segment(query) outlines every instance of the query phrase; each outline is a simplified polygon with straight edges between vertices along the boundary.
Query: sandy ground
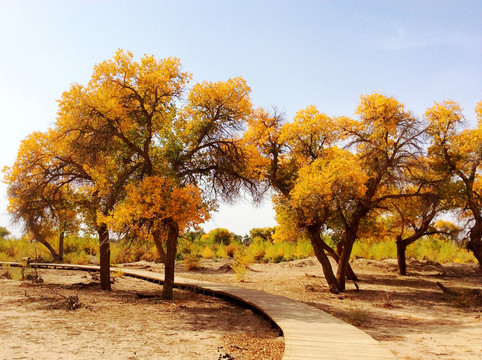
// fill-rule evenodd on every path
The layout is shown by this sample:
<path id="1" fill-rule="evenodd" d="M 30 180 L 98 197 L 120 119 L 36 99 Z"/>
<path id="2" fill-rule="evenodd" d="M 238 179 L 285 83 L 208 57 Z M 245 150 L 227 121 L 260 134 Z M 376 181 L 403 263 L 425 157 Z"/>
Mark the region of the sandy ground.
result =
<path id="1" fill-rule="evenodd" d="M 112 292 L 102 292 L 96 280 L 86 273 L 69 271 L 38 270 L 43 282 L 0 279 L 0 359 L 216 359 L 281 359 L 284 347 L 284 341 L 265 319 L 253 313 L 217 299 L 176 290 L 174 301 L 165 301 L 154 298 L 138 298 L 137 293 L 152 295 L 158 294 L 161 287 L 141 280 L 116 277 Z"/>
<path id="2" fill-rule="evenodd" d="M 276 264 L 254 264 L 246 274 L 243 282 L 238 281 L 238 285 L 286 296 L 315 306 L 364 330 L 392 352 L 400 359 L 409 360 L 430 360 L 435 359 L 482 360 L 482 279 L 476 265 L 447 264 L 441 265 L 428 262 L 409 261 L 409 276 L 403 277 L 397 274 L 395 260 L 375 261 L 357 259 L 352 262 L 353 268 L 361 280 L 358 284 L 361 291 L 357 291 L 353 283 L 346 284 L 348 289 L 343 295 L 335 295 L 328 292 L 320 264 L 313 258 L 291 262 Z M 225 263 L 213 261 L 203 261 L 201 270 L 187 272 L 180 267 L 176 273 L 180 276 L 219 282 L 236 282 L 233 273 L 217 270 Z M 437 281 L 452 290 L 468 294 L 465 296 L 452 296 L 445 294 L 437 285 Z M 472 289 L 480 295 L 470 293 Z"/>
<path id="3" fill-rule="evenodd" d="M 138 299 L 135 292 L 158 293 L 158 286 L 135 279 L 117 278 L 111 293 L 100 292 L 98 286 L 72 285 L 79 283 L 89 284 L 94 281 L 85 273 L 48 270 L 39 272 L 44 280 L 41 284 L 0 279 L 0 358 L 11 359 L 218 359 L 281 359 L 284 344 L 266 321 L 248 311 L 215 299 L 176 290 L 174 301 L 162 301 L 158 299 Z M 339 295 L 329 294 L 320 266 L 314 258 L 291 262 L 276 264 L 252 264 L 244 277 L 244 281 L 239 281 L 232 270 L 226 269 L 228 261 L 202 260 L 200 270 L 186 271 L 181 264 L 177 266 L 176 274 L 183 277 L 211 281 L 230 283 L 290 297 L 322 309 L 366 331 L 400 359 L 423 360 L 441 359 L 470 360 L 482 360 L 482 279 L 475 265 L 439 264 L 413 261 L 409 262 L 409 277 L 397 276 L 395 260 L 373 261 L 358 259 L 351 262 L 360 279 L 358 291 L 350 281 L 344 294 Z M 74 311 L 65 309 L 66 300 L 77 294 L 82 306 Z M 162 272 L 162 265 L 141 262 L 128 266 Z M 437 285 L 437 281 L 452 290 L 466 295 L 462 296 L 446 295 Z"/>

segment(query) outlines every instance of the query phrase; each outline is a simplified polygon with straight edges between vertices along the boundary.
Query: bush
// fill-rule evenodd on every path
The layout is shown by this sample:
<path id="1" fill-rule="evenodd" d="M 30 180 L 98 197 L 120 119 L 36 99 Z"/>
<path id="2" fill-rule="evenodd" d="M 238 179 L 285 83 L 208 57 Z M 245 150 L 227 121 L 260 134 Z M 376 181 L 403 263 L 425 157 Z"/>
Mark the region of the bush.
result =
<path id="1" fill-rule="evenodd" d="M 199 261 L 200 261 L 200 257 L 198 255 L 192 254 L 190 254 L 186 256 L 183 262 L 184 264 L 184 266 L 187 271 L 196 270 L 201 268 Z"/>
<path id="2" fill-rule="evenodd" d="M 254 261 L 261 261 L 264 257 L 266 254 L 266 249 L 267 243 L 261 238 L 258 237 L 253 239 L 253 241 L 246 250 L 246 252 L 253 260 Z"/>
<path id="3" fill-rule="evenodd" d="M 297 242 L 295 251 L 294 255 L 296 259 L 303 259 L 312 256 L 314 256 L 314 251 L 310 240 L 304 239 L 302 239 Z"/>
<path id="4" fill-rule="evenodd" d="M 98 238 L 87 234 L 83 236 L 66 236 L 64 243 L 64 254 L 79 252 L 85 252 L 85 253 L 93 256 L 97 255 L 99 246 Z M 54 244 L 54 248 L 56 245 L 58 248 L 58 244 Z"/>
<path id="5" fill-rule="evenodd" d="M 65 262 L 75 264 L 82 265 L 86 265 L 90 264 L 90 262 L 92 255 L 89 254 L 83 250 L 82 250 L 78 252 L 72 252 L 68 254 L 67 253 L 64 257 Z"/>
<path id="6" fill-rule="evenodd" d="M 453 241 L 440 238 L 436 236 L 429 236 L 412 244 L 407 247 L 407 257 L 412 257 L 421 260 L 428 260 L 440 263 L 454 262 L 459 263 L 476 263 L 476 259 L 473 254 L 459 244 Z"/>
<path id="7" fill-rule="evenodd" d="M 472 253 L 453 241 L 434 236 L 428 236 L 413 243 L 407 247 L 406 252 L 407 258 L 414 258 L 418 260 L 428 260 L 440 263 L 452 262 L 463 263 L 475 263 L 476 260 Z M 374 241 L 366 240 L 355 242 L 351 256 L 354 258 L 361 258 L 377 260 L 388 259 L 386 258 L 396 259 L 397 255 L 396 242 L 392 240 Z"/>
<path id="8" fill-rule="evenodd" d="M 271 243 L 273 242 L 273 235 L 275 231 L 275 227 L 268 227 L 264 228 L 254 228 L 250 230 L 250 236 L 249 236 L 252 242 L 254 242 L 257 238 L 261 238 L 263 241 L 267 241 Z"/>
<path id="9" fill-rule="evenodd" d="M 216 249 L 215 254 L 216 258 L 228 258 L 227 252 L 226 250 L 226 246 L 222 245 Z"/>
<path id="10" fill-rule="evenodd" d="M 213 251 L 208 247 L 205 247 L 202 252 L 201 254 L 202 258 L 207 259 L 211 259 L 215 257 L 215 255 Z"/>
<path id="11" fill-rule="evenodd" d="M 235 234 L 232 233 L 228 230 L 224 228 L 217 228 L 215 229 L 210 231 L 209 233 L 202 235 L 201 239 L 201 242 L 209 244 L 217 244 L 228 245 L 232 242 L 233 242 L 235 238 Z"/>
<path id="12" fill-rule="evenodd" d="M 287 242 L 280 242 L 272 244 L 271 245 L 267 247 L 265 257 L 264 255 L 264 260 L 268 262 L 277 263 L 278 263 L 284 260 L 286 261 L 285 254 L 286 256 L 286 247 L 287 247 L 289 243 Z"/>
<path id="13" fill-rule="evenodd" d="M 226 253 L 228 257 L 233 258 L 234 258 L 235 254 L 235 253 L 240 251 L 240 246 L 238 245 L 233 244 L 229 244 L 226 248 Z"/>

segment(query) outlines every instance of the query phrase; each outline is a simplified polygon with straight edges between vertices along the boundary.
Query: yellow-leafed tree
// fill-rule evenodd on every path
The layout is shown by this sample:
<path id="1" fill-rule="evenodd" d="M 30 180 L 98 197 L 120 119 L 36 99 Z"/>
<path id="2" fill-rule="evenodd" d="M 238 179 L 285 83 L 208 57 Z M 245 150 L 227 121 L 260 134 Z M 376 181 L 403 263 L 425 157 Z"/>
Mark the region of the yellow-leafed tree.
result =
<path id="1" fill-rule="evenodd" d="M 469 234 L 468 249 L 472 251 L 477 259 L 482 273 L 482 189 L 482 180 L 480 175 L 482 163 L 482 101 L 478 103 L 475 110 L 478 122 L 475 129 L 461 129 L 464 119 L 461 107 L 453 101 L 446 101 L 441 103 L 437 103 L 426 111 L 425 115 L 429 123 L 428 132 L 431 140 L 429 151 L 434 167 L 441 175 L 451 179 L 457 186 L 458 190 L 450 199 L 460 211 L 460 217 L 468 219 L 471 224 Z"/>
<path id="2" fill-rule="evenodd" d="M 110 289 L 109 266 L 110 261 L 109 230 L 129 227 L 141 237 L 155 241 L 166 267 L 163 294 L 166 298 L 172 297 L 177 239 L 180 230 L 200 223 L 208 218 L 208 212 L 214 208 L 215 201 L 221 197 L 233 200 L 243 186 L 256 193 L 256 184 L 246 177 L 246 156 L 239 139 L 244 123 L 251 112 L 250 90 L 243 79 L 239 78 L 216 82 L 204 82 L 194 85 L 185 98 L 185 87 L 191 76 L 182 70 L 179 59 L 173 58 L 159 60 L 147 55 L 135 62 L 132 54 L 119 50 L 114 57 L 95 66 L 91 80 L 85 85 L 74 84 L 59 100 L 58 118 L 53 130 L 52 162 L 47 164 L 43 172 L 43 184 L 51 184 L 60 189 L 70 184 L 73 192 L 70 200 L 82 214 L 85 222 L 99 234 L 101 275 L 101 285 L 104 290 Z M 118 212 L 125 214 L 132 223 L 121 221 Z M 135 197 L 142 199 L 135 204 Z M 159 210 L 153 213 L 149 208 Z"/>

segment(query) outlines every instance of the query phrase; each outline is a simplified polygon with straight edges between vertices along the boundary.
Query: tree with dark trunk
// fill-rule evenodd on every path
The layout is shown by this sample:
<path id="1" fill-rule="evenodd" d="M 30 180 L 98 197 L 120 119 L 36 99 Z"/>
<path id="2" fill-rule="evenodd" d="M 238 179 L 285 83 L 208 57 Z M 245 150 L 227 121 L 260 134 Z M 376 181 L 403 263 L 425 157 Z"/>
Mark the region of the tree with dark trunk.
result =
<path id="1" fill-rule="evenodd" d="M 191 193 L 195 197 L 201 194 L 202 200 L 195 205 L 203 209 L 213 209 L 212 204 L 220 198 L 233 200 L 242 188 L 257 189 L 245 176 L 246 162 L 244 152 L 238 138 L 246 118 L 251 112 L 249 89 L 241 77 L 222 82 L 196 84 L 191 89 L 183 106 L 178 105 L 183 102 L 182 94 L 191 74 L 183 72 L 179 60 L 175 58 L 157 60 L 151 56 L 146 56 L 139 62 L 133 60 L 132 54 L 119 50 L 114 58 L 96 65 L 91 81 L 86 86 L 74 85 L 63 96 L 60 105 L 58 125 L 70 152 L 76 153 L 75 160 L 84 159 L 79 165 L 88 173 L 95 198 L 90 202 L 91 226 L 96 228 L 104 224 L 121 232 L 130 232 L 143 239 L 154 242 L 166 267 L 166 297 L 172 296 L 173 266 L 175 251 L 173 233 L 183 231 L 197 221 L 206 218 L 191 211 L 184 213 L 193 219 L 179 218 L 179 208 L 184 208 L 185 204 L 177 205 L 175 197 Z M 168 189 L 172 190 L 171 208 L 160 207 L 161 213 L 154 213 L 148 209 L 143 212 L 131 213 L 126 216 L 131 222 L 120 221 L 116 214 L 127 209 L 134 211 L 129 198 L 134 192 L 133 188 L 142 189 L 144 198 L 140 203 L 149 204 L 153 200 L 145 191 L 156 193 L 157 189 L 148 186 L 150 182 L 161 182 L 166 186 L 158 195 L 166 196 Z M 152 206 L 160 206 L 157 201 Z"/>
<path id="2" fill-rule="evenodd" d="M 30 238 L 44 245 L 50 252 L 54 261 L 58 262 L 63 260 L 63 240 L 66 232 L 72 234 L 77 233 L 79 221 L 69 197 L 72 191 L 70 182 L 57 183 L 58 175 L 52 165 L 55 161 L 53 157 L 53 133 L 33 133 L 21 143 L 16 162 L 12 167 L 5 170 L 5 181 L 8 185 L 9 205 L 8 210 L 13 217 L 14 221 L 23 224 L 25 230 Z M 54 249 L 53 244 L 58 235 L 58 252 Z"/>
<path id="3" fill-rule="evenodd" d="M 421 150 L 420 142 L 423 131 L 419 122 L 395 99 L 376 94 L 363 96 L 358 110 L 359 120 L 344 118 L 331 118 L 311 106 L 298 112 L 292 123 L 282 124 L 281 116 L 272 116 L 261 110 L 253 118 L 245 137 L 247 143 L 254 148 L 257 156 L 253 162 L 255 168 L 252 173 L 277 191 L 275 199 L 277 214 L 287 214 L 277 217 L 287 219 L 286 223 L 295 224 L 300 230 L 308 232 L 317 257 L 321 264 L 332 291 L 344 291 L 352 249 L 364 220 L 374 211 L 381 208 L 388 199 L 415 195 L 411 193 L 401 193 L 396 190 L 398 185 L 404 182 L 408 166 L 418 155 Z M 322 230 L 331 229 L 341 234 L 337 255 L 338 265 L 335 278 L 326 254 L 333 254 L 334 250 L 328 250 L 320 235 Z"/>
<path id="4" fill-rule="evenodd" d="M 177 246 L 179 234 L 179 228 L 177 223 L 169 218 L 166 224 L 167 230 L 167 234 L 166 249 L 167 247 L 165 262 L 165 278 L 163 287 L 163 291 L 162 295 L 164 299 L 172 299 L 173 295 L 173 291 L 175 271 L 175 259 L 177 252 Z"/>
<path id="5" fill-rule="evenodd" d="M 325 252 L 325 248 L 328 246 L 321 238 L 320 226 L 314 225 L 310 226 L 307 226 L 307 231 L 309 235 L 314 251 L 316 257 L 320 263 L 322 267 L 324 275 L 329 287 L 330 292 L 335 293 L 339 293 L 340 287 L 337 279 L 333 271 L 329 260 Z"/>
<path id="6" fill-rule="evenodd" d="M 105 291 L 111 291 L 110 266 L 110 252 L 109 231 L 106 224 L 102 223 L 97 229 L 99 240 L 99 257 L 100 271 L 101 289 Z"/>
<path id="7" fill-rule="evenodd" d="M 435 168 L 443 176 L 450 178 L 459 188 L 452 200 L 458 207 L 461 217 L 470 219 L 470 228 L 468 236 L 469 240 L 467 246 L 477 259 L 482 275 L 482 197 L 480 193 L 480 172 L 482 164 L 482 101 L 477 104 L 476 111 L 478 122 L 477 128 L 461 130 L 460 128 L 464 118 L 461 107 L 453 101 L 446 101 L 441 103 L 437 103 L 426 111 L 426 117 L 429 123 L 428 132 L 430 136 L 430 144 L 429 153 L 432 157 Z"/>
<path id="8" fill-rule="evenodd" d="M 425 236 L 429 235 L 442 234 L 455 236 L 454 232 L 450 233 L 443 230 L 438 230 L 433 222 L 436 216 L 449 209 L 446 203 L 442 197 L 443 193 L 439 182 L 438 186 L 431 186 L 432 193 L 427 193 L 419 197 L 395 199 L 391 201 L 390 208 L 392 209 L 391 228 L 392 233 L 398 232 L 396 237 L 398 273 L 401 275 L 407 275 L 406 254 L 406 248 L 413 243 Z"/>
<path id="9" fill-rule="evenodd" d="M 313 105 L 304 110 L 299 111 L 293 122 L 285 124 L 281 116 L 277 114 L 271 115 L 263 110 L 258 110 L 250 121 L 250 126 L 245 135 L 245 141 L 253 156 L 252 177 L 272 187 L 276 192 L 274 199 L 277 220 L 281 228 L 292 229 L 305 233 L 311 241 L 315 254 L 322 267 L 331 292 L 335 293 L 341 291 L 340 282 L 334 274 L 328 255 L 333 257 L 338 264 L 344 260 L 323 239 L 322 232 L 327 226 L 337 205 L 333 200 L 336 195 L 348 200 L 347 196 L 357 183 L 361 186 L 364 178 L 354 161 L 354 155 L 335 146 L 340 140 L 337 121 L 319 112 Z M 350 268 L 348 274 L 351 279 L 358 279 L 347 263 L 346 268 Z"/>

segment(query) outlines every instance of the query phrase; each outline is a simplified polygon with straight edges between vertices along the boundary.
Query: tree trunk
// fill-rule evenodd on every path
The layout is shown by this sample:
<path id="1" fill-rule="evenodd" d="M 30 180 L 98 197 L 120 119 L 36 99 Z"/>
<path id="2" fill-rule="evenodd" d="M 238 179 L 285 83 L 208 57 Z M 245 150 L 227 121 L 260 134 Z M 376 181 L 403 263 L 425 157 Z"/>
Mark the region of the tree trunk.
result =
<path id="1" fill-rule="evenodd" d="M 164 264 L 166 263 L 166 254 L 163 247 L 161 237 L 161 232 L 157 230 L 153 232 L 153 240 L 158 251 L 161 262 Z"/>
<path id="2" fill-rule="evenodd" d="M 34 224 L 30 224 L 30 231 L 31 231 L 33 235 L 33 239 L 42 244 L 48 249 L 52 256 L 54 260 L 54 262 L 59 262 L 59 256 L 51 244 L 47 241 L 45 239 L 41 233 L 38 226 Z"/>
<path id="3" fill-rule="evenodd" d="M 99 237 L 99 249 L 100 273 L 101 289 L 105 291 L 111 291 L 110 272 L 110 253 L 109 232 L 106 224 L 101 224 L 97 230 Z"/>
<path id="4" fill-rule="evenodd" d="M 63 261 L 64 245 L 65 232 L 63 231 L 61 231 L 59 235 L 59 248 L 58 253 L 59 257 L 59 261 Z"/>
<path id="5" fill-rule="evenodd" d="M 398 273 L 401 275 L 405 276 L 407 275 L 406 268 L 407 268 L 406 261 L 406 249 L 407 245 L 403 240 L 399 234 L 396 241 L 397 247 L 397 253 Z"/>
<path id="6" fill-rule="evenodd" d="M 340 255 L 340 260 L 338 264 L 337 275 L 336 277 L 338 281 L 339 285 L 339 291 L 345 291 L 345 280 L 351 254 L 354 242 L 355 242 L 357 233 L 358 225 L 347 230 L 346 230 L 342 237 L 343 245 L 342 251 Z"/>
<path id="7" fill-rule="evenodd" d="M 315 255 L 322 266 L 323 271 L 324 275 L 329 287 L 329 291 L 336 294 L 340 292 L 339 284 L 335 276 L 330 262 L 328 258 L 323 249 L 320 231 L 317 226 L 313 226 L 307 228 L 314 251 Z"/>
<path id="8" fill-rule="evenodd" d="M 470 251 L 472 251 L 474 255 L 478 261 L 479 265 L 479 269 L 482 275 L 482 220 L 476 220 L 475 224 L 470 231 L 470 238 L 467 247 Z"/>
<path id="9" fill-rule="evenodd" d="M 175 259 L 177 251 L 177 245 L 179 233 L 179 228 L 177 223 L 170 219 L 167 225 L 168 230 L 167 239 L 167 248 L 164 265 L 165 265 L 165 275 L 162 296 L 165 299 L 172 299 L 173 297 L 174 276 L 175 270 Z"/>
<path id="10" fill-rule="evenodd" d="M 327 244 L 326 244 L 322 239 L 321 244 L 326 252 L 339 264 L 340 258 L 338 254 Z M 358 277 L 357 276 L 354 272 L 350 264 L 348 264 L 347 271 L 347 279 L 353 281 L 359 281 Z"/>
<path id="11" fill-rule="evenodd" d="M 60 261 L 59 256 L 55 250 L 49 242 L 42 239 L 42 238 L 38 236 L 34 239 L 44 245 L 48 249 L 52 256 L 54 260 L 54 262 L 58 262 Z"/>

